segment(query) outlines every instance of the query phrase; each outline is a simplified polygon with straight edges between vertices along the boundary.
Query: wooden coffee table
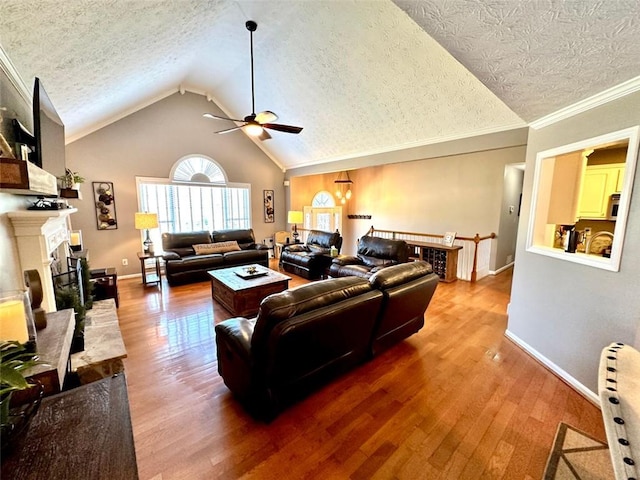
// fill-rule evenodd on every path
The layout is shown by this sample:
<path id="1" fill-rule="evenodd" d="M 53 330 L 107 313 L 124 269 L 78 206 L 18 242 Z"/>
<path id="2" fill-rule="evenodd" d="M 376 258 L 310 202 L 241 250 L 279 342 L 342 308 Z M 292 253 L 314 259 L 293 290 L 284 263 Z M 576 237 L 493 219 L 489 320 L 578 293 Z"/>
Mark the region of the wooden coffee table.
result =
<path id="1" fill-rule="evenodd" d="M 248 278 L 243 278 L 237 274 L 246 275 L 248 266 L 242 266 L 208 271 L 207 274 L 211 277 L 212 298 L 217 301 L 235 316 L 254 316 L 258 311 L 260 303 L 266 296 L 286 290 L 291 277 L 282 274 L 278 272 L 259 265 L 250 265 L 256 268 L 257 273 L 262 275 Z"/>

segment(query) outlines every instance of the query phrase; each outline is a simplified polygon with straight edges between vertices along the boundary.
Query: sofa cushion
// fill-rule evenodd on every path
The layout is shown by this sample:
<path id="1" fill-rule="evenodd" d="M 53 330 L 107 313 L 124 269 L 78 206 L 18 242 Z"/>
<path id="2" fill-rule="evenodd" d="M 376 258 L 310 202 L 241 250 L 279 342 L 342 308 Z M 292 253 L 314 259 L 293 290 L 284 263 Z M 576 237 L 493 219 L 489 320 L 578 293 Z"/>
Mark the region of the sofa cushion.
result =
<path id="1" fill-rule="evenodd" d="M 258 263 L 262 261 L 268 260 L 268 251 L 260 250 L 252 249 L 254 250 L 240 250 L 227 252 L 223 254 L 224 260 L 226 264 L 232 265 L 236 265 L 252 263 Z"/>
<path id="2" fill-rule="evenodd" d="M 165 251 L 174 253 L 180 258 L 191 256 L 196 254 L 192 246 L 189 247 L 184 247 L 174 248 L 169 250 L 165 248 Z"/>
<path id="3" fill-rule="evenodd" d="M 282 321 L 297 315 L 345 300 L 372 290 L 369 282 L 361 278 L 349 277 L 320 281 L 299 286 L 280 293 L 270 295 L 261 302 L 252 341 L 252 346 L 263 343 L 274 325 Z"/>
<path id="4" fill-rule="evenodd" d="M 380 269 L 373 274 L 369 280 L 372 286 L 382 290 L 391 288 L 397 285 L 404 284 L 413 280 L 433 273 L 433 268 L 428 262 L 422 261 L 405 263 Z"/>
<path id="5" fill-rule="evenodd" d="M 177 252 L 181 248 L 187 248 L 191 249 L 191 254 L 193 254 L 192 245 L 197 244 L 211 243 L 211 238 L 208 231 L 196 231 L 198 232 L 162 233 L 162 240 L 163 250 L 166 251 L 172 250 Z"/>
<path id="6" fill-rule="evenodd" d="M 255 237 L 252 229 L 229 229 L 225 230 L 212 231 L 211 235 L 211 239 L 215 242 L 236 241 L 242 249 L 251 248 L 255 245 Z"/>
<path id="7" fill-rule="evenodd" d="M 296 244 L 292 245 L 286 246 L 284 251 L 293 252 L 306 252 L 308 251 L 306 246 L 304 245 L 294 245 Z"/>
<path id="8" fill-rule="evenodd" d="M 166 263 L 165 267 L 169 273 L 187 272 L 199 270 L 205 271 L 210 269 L 221 268 L 224 264 L 224 258 L 222 254 L 209 254 L 205 255 L 194 255 L 182 258 L 180 261 L 171 261 Z"/>
<path id="9" fill-rule="evenodd" d="M 306 244 L 310 246 L 314 245 L 322 248 L 329 249 L 332 245 L 339 249 L 341 246 L 341 235 L 337 232 L 328 232 L 316 230 L 310 230 L 307 236 Z"/>
<path id="10" fill-rule="evenodd" d="M 381 259 L 387 259 L 394 260 L 398 263 L 403 263 L 408 261 L 408 247 L 406 242 L 402 240 L 395 240 L 369 236 L 362 236 L 358 244 L 357 256 L 373 257 Z"/>
<path id="11" fill-rule="evenodd" d="M 219 242 L 204 244 L 192 245 L 196 255 L 200 255 L 214 253 L 222 253 L 234 251 L 238 251 L 241 249 L 236 241 L 227 241 L 223 242 Z"/>
<path id="12" fill-rule="evenodd" d="M 350 264 L 342 265 L 335 263 L 333 263 L 330 268 L 329 275 L 333 277 L 341 277 L 354 276 L 368 279 L 372 275 L 371 268 L 361 264 Z"/>
<path id="13" fill-rule="evenodd" d="M 396 260 L 385 258 L 380 258 L 369 256 L 362 255 L 358 255 L 358 257 L 363 264 L 369 267 L 384 267 L 399 264 Z"/>

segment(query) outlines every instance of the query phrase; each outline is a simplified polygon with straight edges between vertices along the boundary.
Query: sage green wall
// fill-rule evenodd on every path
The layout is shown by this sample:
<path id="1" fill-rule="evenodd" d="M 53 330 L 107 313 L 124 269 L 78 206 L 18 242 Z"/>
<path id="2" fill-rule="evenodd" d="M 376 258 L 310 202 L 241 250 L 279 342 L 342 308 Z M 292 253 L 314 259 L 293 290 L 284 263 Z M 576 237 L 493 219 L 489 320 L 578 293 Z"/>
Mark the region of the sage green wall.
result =
<path id="1" fill-rule="evenodd" d="M 73 229 L 82 229 L 83 239 L 90 256 L 91 267 L 114 266 L 120 275 L 140 273 L 140 268 L 136 255 L 141 249 L 141 233 L 134 228 L 134 214 L 138 209 L 135 176 L 168 178 L 172 167 L 180 158 L 190 154 L 203 154 L 217 161 L 226 172 L 229 182 L 251 183 L 252 225 L 258 241 L 285 227 L 284 174 L 261 150 L 240 131 L 224 135 L 215 135 L 214 131 L 227 125 L 224 121 L 217 123 L 201 116 L 206 112 L 223 113 L 203 96 L 189 93 L 183 95 L 176 93 L 68 145 L 66 153 L 67 167 L 87 178 L 80 188 L 84 199 L 69 202 L 80 211 L 72 216 Z M 117 230 L 97 230 L 91 182 L 108 181 L 113 182 L 118 226 Z M 276 223 L 264 223 L 263 205 L 263 189 L 275 190 Z M 128 258 L 129 266 L 123 267 L 121 261 Z"/>
<path id="2" fill-rule="evenodd" d="M 539 130 L 530 129 L 526 159 L 526 169 L 514 274 L 509 312 L 508 333 L 540 357 L 553 364 L 592 392 L 597 392 L 597 371 L 601 349 L 614 340 L 639 346 L 640 318 L 640 297 L 638 287 L 640 283 L 640 175 L 636 173 L 619 273 L 608 271 L 527 252 L 525 248 L 536 153 L 640 124 L 640 93 L 635 93 Z"/>

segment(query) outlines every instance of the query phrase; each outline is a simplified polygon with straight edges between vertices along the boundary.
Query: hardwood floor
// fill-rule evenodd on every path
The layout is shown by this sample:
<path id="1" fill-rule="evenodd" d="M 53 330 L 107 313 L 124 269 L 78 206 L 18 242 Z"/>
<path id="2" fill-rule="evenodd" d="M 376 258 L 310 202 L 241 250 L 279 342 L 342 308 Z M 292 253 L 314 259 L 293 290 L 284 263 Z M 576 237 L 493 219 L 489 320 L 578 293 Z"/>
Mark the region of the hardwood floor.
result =
<path id="1" fill-rule="evenodd" d="M 600 439 L 606 438 L 599 410 L 504 337 L 511 281 L 511 271 L 472 284 L 462 281 L 439 285 L 427 313 L 423 330 L 368 363 L 339 378 L 281 414 L 269 425 L 252 420 L 233 398 L 217 372 L 214 325 L 231 316 L 212 301 L 208 282 L 178 287 L 143 288 L 139 279 L 121 280 L 119 318 L 128 354 L 125 365 L 140 478 L 157 480 L 215 478 L 234 479 L 541 479 L 558 423 L 562 420 Z M 294 276 L 291 286 L 307 282 Z"/>

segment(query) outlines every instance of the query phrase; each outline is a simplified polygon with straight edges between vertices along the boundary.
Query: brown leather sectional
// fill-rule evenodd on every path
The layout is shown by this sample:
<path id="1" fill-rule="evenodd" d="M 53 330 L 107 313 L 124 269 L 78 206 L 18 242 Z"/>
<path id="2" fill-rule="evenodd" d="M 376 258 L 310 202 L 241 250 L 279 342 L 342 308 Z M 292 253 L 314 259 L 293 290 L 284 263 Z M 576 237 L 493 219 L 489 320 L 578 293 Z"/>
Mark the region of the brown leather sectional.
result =
<path id="1" fill-rule="evenodd" d="M 215 326 L 219 372 L 228 387 L 251 414 L 266 421 L 273 419 L 284 407 L 304 396 L 336 376 L 374 357 L 380 352 L 418 331 L 424 324 L 424 315 L 440 279 L 427 262 L 412 262 L 384 268 L 367 279 L 352 276 L 318 281 L 269 296 L 263 300 L 257 317 L 252 319 L 237 317 L 222 322 Z"/>

